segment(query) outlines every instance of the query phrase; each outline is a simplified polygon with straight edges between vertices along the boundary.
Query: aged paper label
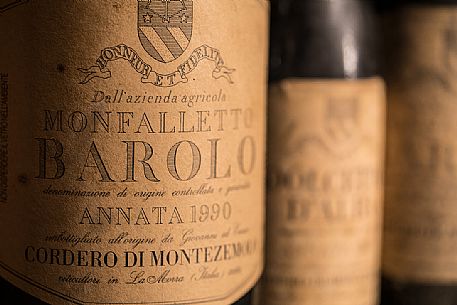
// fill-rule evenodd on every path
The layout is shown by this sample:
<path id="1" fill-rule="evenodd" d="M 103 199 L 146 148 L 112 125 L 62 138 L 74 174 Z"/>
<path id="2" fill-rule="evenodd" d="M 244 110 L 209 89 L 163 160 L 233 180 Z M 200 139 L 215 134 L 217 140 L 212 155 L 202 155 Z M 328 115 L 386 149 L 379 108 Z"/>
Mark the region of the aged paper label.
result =
<path id="1" fill-rule="evenodd" d="M 383 271 L 387 276 L 400 280 L 409 281 L 443 283 L 457 282 L 457 137 L 456 103 L 457 89 L 457 9 L 427 7 L 410 7 L 401 11 L 394 19 L 401 20 L 395 33 L 395 53 L 399 58 L 392 62 L 387 78 L 389 83 L 388 160 L 386 183 L 386 214 L 383 259 Z"/>
<path id="2" fill-rule="evenodd" d="M 263 0 L 137 0 L 119 1 L 109 0 L 71 1 L 0 1 L 1 46 L 0 51 L 1 124 L 0 275 L 20 288 L 50 304 L 232 304 L 250 290 L 258 280 L 263 264 L 265 120 L 268 2 Z"/>
<path id="3" fill-rule="evenodd" d="M 268 199 L 267 261 L 263 286 L 263 305 L 376 305 L 380 255 L 380 232 L 382 209 L 383 161 L 385 138 L 385 99 L 383 82 L 378 78 L 364 80 L 351 81 L 339 80 L 317 80 L 289 79 L 273 85 L 270 91 L 269 112 L 270 120 L 269 124 Z"/>

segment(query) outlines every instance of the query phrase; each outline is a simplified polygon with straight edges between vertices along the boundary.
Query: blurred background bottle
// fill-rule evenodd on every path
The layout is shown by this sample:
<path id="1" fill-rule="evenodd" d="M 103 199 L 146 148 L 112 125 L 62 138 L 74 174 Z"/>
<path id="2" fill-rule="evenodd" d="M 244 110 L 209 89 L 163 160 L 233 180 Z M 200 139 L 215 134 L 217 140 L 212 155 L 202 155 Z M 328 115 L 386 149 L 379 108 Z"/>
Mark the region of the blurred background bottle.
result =
<path id="1" fill-rule="evenodd" d="M 385 135 L 385 99 L 383 82 L 377 75 L 375 15 L 371 1 L 347 0 L 272 0 L 269 121 L 267 260 L 265 274 L 261 290 L 261 305 L 375 305 L 378 300 L 378 280 L 379 276 Z"/>
<path id="2" fill-rule="evenodd" d="M 388 87 L 388 145 L 386 183 L 386 205 L 383 259 L 382 305 L 457 305 L 457 118 L 457 1 L 402 1 L 386 6 L 382 16 L 385 39 L 385 75 Z"/>

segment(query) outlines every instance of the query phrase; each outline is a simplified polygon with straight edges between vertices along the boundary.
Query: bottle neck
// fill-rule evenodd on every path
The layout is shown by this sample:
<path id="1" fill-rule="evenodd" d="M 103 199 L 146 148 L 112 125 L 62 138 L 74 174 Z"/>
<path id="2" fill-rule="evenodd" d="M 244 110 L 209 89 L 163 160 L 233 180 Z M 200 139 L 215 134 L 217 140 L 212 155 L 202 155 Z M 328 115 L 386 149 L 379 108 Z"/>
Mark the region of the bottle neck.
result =
<path id="1" fill-rule="evenodd" d="M 271 80 L 276 80 L 289 77 L 310 78 L 343 78 L 354 79 L 375 76 L 377 71 L 376 52 L 375 17 L 371 1 L 354 0 L 272 0 L 271 47 L 271 60 L 270 64 Z"/>

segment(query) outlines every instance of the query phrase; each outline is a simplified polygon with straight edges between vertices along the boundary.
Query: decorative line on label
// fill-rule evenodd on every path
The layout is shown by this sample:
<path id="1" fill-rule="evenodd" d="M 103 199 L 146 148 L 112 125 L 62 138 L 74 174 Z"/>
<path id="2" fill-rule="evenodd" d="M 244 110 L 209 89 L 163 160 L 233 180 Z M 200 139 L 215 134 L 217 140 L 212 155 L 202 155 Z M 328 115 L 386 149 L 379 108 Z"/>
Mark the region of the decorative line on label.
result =
<path id="1" fill-rule="evenodd" d="M 0 1 L 0 14 L 5 12 L 18 6 L 26 3 L 30 1 L 31 0 L 17 0 L 13 1 Z"/>
<path id="2" fill-rule="evenodd" d="M 232 75 L 236 70 L 229 68 L 224 65 L 224 61 L 220 54 L 219 50 L 209 46 L 203 45 L 195 49 L 186 61 L 177 67 L 176 71 L 169 74 L 162 74 L 153 70 L 152 66 L 146 63 L 138 54 L 134 49 L 124 44 L 121 44 L 116 46 L 103 49 L 100 56 L 96 61 L 97 66 L 92 66 L 88 68 L 80 68 L 79 71 L 84 74 L 84 78 L 79 84 L 85 84 L 95 78 L 108 79 L 112 77 L 111 72 L 107 67 L 109 62 L 120 59 L 127 60 L 136 72 L 142 75 L 141 82 L 154 85 L 160 87 L 171 87 L 181 83 L 188 83 L 187 75 L 191 73 L 198 65 L 204 59 L 211 61 L 216 64 L 211 76 L 215 79 L 225 78 L 229 83 L 233 84 Z"/>

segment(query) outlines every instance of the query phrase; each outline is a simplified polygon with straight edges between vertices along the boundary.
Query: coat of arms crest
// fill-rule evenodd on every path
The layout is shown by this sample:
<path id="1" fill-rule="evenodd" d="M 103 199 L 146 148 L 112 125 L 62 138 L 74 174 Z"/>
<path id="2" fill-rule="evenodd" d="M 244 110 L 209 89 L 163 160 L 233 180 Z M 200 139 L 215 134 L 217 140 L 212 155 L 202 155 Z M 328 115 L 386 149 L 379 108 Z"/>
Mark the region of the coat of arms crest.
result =
<path id="1" fill-rule="evenodd" d="M 143 47 L 148 53 L 151 56 L 158 61 L 165 63 L 171 62 L 181 56 L 187 48 L 191 39 L 192 34 L 193 12 L 193 0 L 138 0 L 138 32 L 140 41 Z"/>
<path id="2" fill-rule="evenodd" d="M 169 63 L 179 58 L 189 46 L 192 37 L 193 25 L 193 0 L 138 0 L 137 29 L 139 40 L 145 51 L 158 62 Z M 141 82 L 161 87 L 170 87 L 189 82 L 188 75 L 194 71 L 201 61 L 210 61 L 214 63 L 214 67 L 211 73 L 213 79 L 225 79 L 233 85 L 232 75 L 236 69 L 227 67 L 219 49 L 203 44 L 195 48 L 184 61 L 175 66 L 175 70 L 164 73 L 157 70 L 157 65 L 149 63 L 132 47 L 122 43 L 117 45 L 107 47 L 101 50 L 100 56 L 95 61 L 96 65 L 86 68 L 77 69 L 84 75 L 80 84 L 85 84 L 95 78 L 109 79 L 113 75 L 107 65 L 111 62 L 120 59 L 128 61 L 133 69 L 141 75 Z M 136 35 L 135 31 L 131 32 L 129 27 L 129 33 Z"/>

